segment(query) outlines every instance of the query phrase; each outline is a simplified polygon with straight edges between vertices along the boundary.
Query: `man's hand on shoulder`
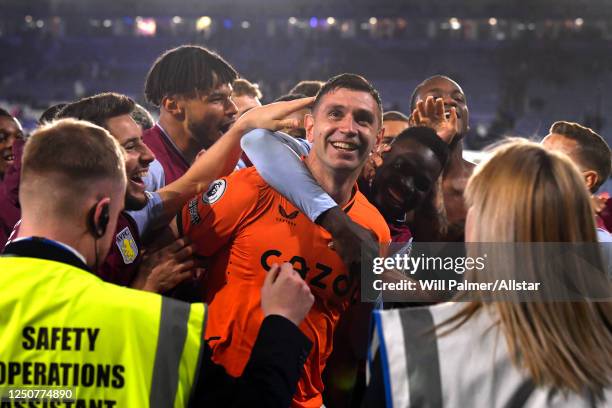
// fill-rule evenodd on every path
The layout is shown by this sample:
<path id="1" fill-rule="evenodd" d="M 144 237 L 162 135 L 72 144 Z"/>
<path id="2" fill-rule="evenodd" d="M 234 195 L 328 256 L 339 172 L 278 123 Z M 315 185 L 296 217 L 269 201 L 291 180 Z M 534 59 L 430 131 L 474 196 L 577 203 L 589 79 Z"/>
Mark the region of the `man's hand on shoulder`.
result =
<path id="1" fill-rule="evenodd" d="M 343 211 L 338 207 L 333 207 L 324 213 L 317 219 L 317 223 L 327 230 L 332 236 L 333 241 L 331 246 L 339 255 L 352 275 L 359 274 L 360 272 L 363 259 L 370 260 L 377 256 L 379 252 L 379 248 L 377 240 L 373 232 L 356 223 Z"/>

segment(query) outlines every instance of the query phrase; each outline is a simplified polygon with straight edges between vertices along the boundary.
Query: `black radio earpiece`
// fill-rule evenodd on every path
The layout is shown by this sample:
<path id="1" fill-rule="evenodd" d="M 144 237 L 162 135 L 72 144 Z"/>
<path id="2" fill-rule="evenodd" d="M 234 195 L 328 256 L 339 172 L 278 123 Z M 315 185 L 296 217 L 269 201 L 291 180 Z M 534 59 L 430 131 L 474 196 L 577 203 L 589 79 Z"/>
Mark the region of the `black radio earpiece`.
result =
<path id="1" fill-rule="evenodd" d="M 109 222 L 109 204 L 107 203 L 102 206 L 101 210 L 100 217 L 98 224 L 98 231 L 99 237 L 103 236 L 106 232 L 107 227 Z"/>
<path id="2" fill-rule="evenodd" d="M 93 207 L 90 211 L 89 216 L 89 225 L 91 232 L 95 238 L 99 239 L 105 234 L 109 221 L 109 203 L 106 203 L 101 206 L 100 213 L 100 217 L 97 223 L 95 219 L 95 214 L 97 205 Z"/>

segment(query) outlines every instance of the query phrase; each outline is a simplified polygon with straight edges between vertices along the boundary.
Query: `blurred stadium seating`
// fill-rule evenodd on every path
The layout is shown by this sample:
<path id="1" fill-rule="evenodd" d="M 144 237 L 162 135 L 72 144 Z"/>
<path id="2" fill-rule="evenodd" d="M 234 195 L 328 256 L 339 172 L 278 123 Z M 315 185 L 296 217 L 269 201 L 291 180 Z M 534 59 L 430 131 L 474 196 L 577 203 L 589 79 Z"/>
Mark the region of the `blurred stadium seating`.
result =
<path id="1" fill-rule="evenodd" d="M 193 0 L 173 3 L 170 15 L 167 4 L 158 0 L 118 2 L 53 0 L 22 3 L 1 0 L 0 36 L 0 103 L 21 114 L 26 120 L 51 103 L 108 90 L 123 92 L 141 101 L 144 77 L 153 60 L 166 49 L 183 43 L 197 43 L 218 51 L 248 79 L 259 83 L 266 101 L 273 100 L 301 79 L 325 79 L 333 74 L 350 71 L 362 74 L 371 79 L 381 92 L 386 107 L 408 112 L 411 90 L 424 78 L 437 73 L 447 74 L 459 82 L 468 96 L 472 126 L 467 145 L 477 150 L 504 135 L 543 136 L 553 120 L 574 120 L 589 124 L 606 135 L 612 126 L 604 113 L 612 108 L 612 101 L 606 92 L 612 84 L 612 3 L 603 1 L 529 1 L 522 10 L 514 3 L 511 7 L 500 1 L 484 0 L 466 2 L 442 1 L 447 7 L 436 7 L 418 2 L 379 1 L 376 8 L 366 1 L 307 2 L 302 0 L 250 2 L 243 0 L 228 3 L 218 0 L 208 1 L 205 7 Z"/>

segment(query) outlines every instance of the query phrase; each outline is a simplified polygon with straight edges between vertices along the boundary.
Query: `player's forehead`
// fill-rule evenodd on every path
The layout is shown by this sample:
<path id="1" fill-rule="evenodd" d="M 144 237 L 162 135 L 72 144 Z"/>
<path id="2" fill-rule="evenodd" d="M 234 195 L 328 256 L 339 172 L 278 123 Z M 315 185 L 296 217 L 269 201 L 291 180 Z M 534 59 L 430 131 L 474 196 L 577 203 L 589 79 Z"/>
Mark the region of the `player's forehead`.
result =
<path id="1" fill-rule="evenodd" d="M 396 136 L 404 130 L 408 128 L 409 126 L 408 122 L 397 120 L 387 120 L 382 123 L 385 129 L 385 136 Z"/>
<path id="2" fill-rule="evenodd" d="M 220 95 L 229 97 L 232 94 L 233 88 L 231 83 L 219 83 L 215 80 L 215 84 L 213 87 L 207 94 L 207 96 L 211 96 Z"/>
<path id="3" fill-rule="evenodd" d="M 365 91 L 346 88 L 336 88 L 323 95 L 316 110 L 325 112 L 334 109 L 334 108 L 347 110 L 367 112 L 380 120 L 380 110 L 376 100 L 370 93 Z"/>
<path id="4" fill-rule="evenodd" d="M 432 151 L 429 147 L 418 141 L 413 139 L 396 140 L 391 144 L 390 154 L 396 157 L 410 156 L 415 154 L 418 155 L 425 155 Z"/>
<path id="5" fill-rule="evenodd" d="M 232 100 L 238 105 L 246 107 L 250 107 L 261 106 L 261 102 L 260 101 L 257 97 L 248 95 L 242 95 L 238 96 L 232 95 Z"/>
<path id="6" fill-rule="evenodd" d="M 421 97 L 424 95 L 428 95 L 436 93 L 459 94 L 464 95 L 462 88 L 454 81 L 449 78 L 443 77 L 435 77 L 424 82 L 419 88 L 417 95 Z"/>
<path id="7" fill-rule="evenodd" d="M 116 116 L 108 119 L 107 118 L 106 125 L 112 136 L 116 138 L 119 143 L 122 144 L 133 138 L 140 138 L 142 134 L 142 130 L 129 114 Z"/>
<path id="8" fill-rule="evenodd" d="M 7 116 L 0 116 L 0 130 L 2 130 L 10 132 L 20 131 L 21 130 L 21 126 L 20 124 L 15 118 Z"/>
<path id="9" fill-rule="evenodd" d="M 440 165 L 439 160 L 433 150 L 428 146 L 418 141 L 409 139 L 398 143 L 393 143 L 388 156 L 385 160 L 389 159 L 389 161 L 400 161 L 404 163 L 411 163 L 412 172 L 420 174 L 430 172 L 437 169 Z"/>
<path id="10" fill-rule="evenodd" d="M 215 78 L 213 85 L 210 89 L 204 90 L 197 90 L 193 93 L 182 95 L 182 98 L 191 103 L 204 103 L 213 99 L 228 99 L 232 97 L 233 88 L 231 83 L 219 83 Z"/>

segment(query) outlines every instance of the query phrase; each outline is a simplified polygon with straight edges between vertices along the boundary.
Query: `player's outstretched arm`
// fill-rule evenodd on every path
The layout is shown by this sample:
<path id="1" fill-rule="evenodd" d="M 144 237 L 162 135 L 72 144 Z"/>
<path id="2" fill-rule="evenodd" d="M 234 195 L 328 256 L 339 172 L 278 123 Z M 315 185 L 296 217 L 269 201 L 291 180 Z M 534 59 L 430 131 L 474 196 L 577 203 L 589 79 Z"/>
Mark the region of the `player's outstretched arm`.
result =
<path id="1" fill-rule="evenodd" d="M 276 103 L 254 108 L 239 118 L 229 131 L 207 150 L 199 156 L 190 168 L 181 178 L 159 190 L 158 189 L 163 205 L 163 211 L 166 223 L 175 215 L 190 198 L 207 190 L 210 184 L 215 180 L 230 173 L 235 167 L 241 153 L 240 140 L 244 134 L 256 128 L 261 128 L 273 130 L 300 126 L 298 121 L 284 119 L 293 112 L 303 109 L 311 104 L 314 98 L 304 98 L 298 100 Z"/>

